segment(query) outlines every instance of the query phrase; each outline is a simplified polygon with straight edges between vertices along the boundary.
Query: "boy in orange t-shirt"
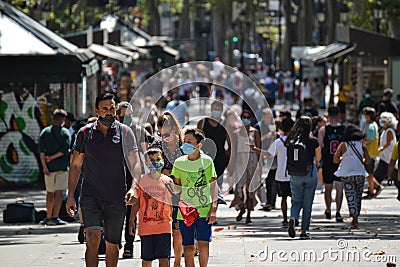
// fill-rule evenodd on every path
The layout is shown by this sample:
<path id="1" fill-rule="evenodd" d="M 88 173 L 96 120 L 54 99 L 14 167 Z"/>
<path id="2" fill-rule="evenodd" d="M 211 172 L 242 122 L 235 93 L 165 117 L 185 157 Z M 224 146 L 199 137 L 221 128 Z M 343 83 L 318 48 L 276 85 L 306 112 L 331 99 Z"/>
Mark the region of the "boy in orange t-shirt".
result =
<path id="1" fill-rule="evenodd" d="M 161 150 L 157 148 L 151 148 L 146 152 L 151 163 L 148 167 L 150 172 L 142 176 L 138 185 L 138 197 L 133 206 L 130 219 L 130 225 L 134 225 L 137 214 L 139 212 L 138 229 L 138 233 L 141 239 L 141 252 L 142 266 L 151 266 L 153 260 L 158 259 L 160 267 L 169 266 L 169 262 L 171 250 L 171 236 L 172 222 L 171 195 L 164 184 L 168 183 L 172 183 L 172 181 L 168 176 L 161 174 L 163 163 Z M 135 229 L 131 227 L 130 231 L 132 235 Z"/>

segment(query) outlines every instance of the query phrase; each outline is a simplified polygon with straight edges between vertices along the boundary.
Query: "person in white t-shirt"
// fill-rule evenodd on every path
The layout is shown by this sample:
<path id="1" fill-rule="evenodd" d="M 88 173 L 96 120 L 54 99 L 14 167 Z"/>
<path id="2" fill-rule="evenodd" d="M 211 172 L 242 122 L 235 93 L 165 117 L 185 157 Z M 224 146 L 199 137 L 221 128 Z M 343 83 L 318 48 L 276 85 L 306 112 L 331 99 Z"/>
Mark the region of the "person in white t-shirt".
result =
<path id="1" fill-rule="evenodd" d="M 277 188 L 278 196 L 282 198 L 281 201 L 281 208 L 283 219 L 282 226 L 288 226 L 287 213 L 287 197 L 291 197 L 290 178 L 286 170 L 287 150 L 283 143 L 286 139 L 286 134 L 290 131 L 294 124 L 293 120 L 289 118 L 285 118 L 281 123 L 279 129 L 281 133 L 281 137 L 277 138 L 270 146 L 267 151 L 262 150 L 259 148 L 254 147 L 253 149 L 257 150 L 261 150 L 262 154 L 268 157 L 273 157 L 277 156 L 277 169 L 276 173 L 275 178 L 277 184 Z"/>

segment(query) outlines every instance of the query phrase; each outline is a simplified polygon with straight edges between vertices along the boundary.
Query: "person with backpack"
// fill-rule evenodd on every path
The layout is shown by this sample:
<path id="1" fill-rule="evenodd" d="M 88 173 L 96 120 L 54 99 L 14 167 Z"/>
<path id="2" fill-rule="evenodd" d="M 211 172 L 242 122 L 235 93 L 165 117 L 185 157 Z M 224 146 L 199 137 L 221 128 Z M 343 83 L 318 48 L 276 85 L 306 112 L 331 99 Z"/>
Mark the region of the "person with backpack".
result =
<path id="1" fill-rule="evenodd" d="M 351 227 L 353 229 L 358 229 L 358 217 L 360 214 L 363 189 L 365 181 L 365 177 L 367 174 L 366 169 L 364 165 L 369 163 L 371 160 L 365 144 L 363 143 L 364 135 L 360 128 L 350 123 L 345 129 L 342 140 L 334 156 L 333 162 L 340 165 L 334 174 L 338 177 L 341 177 L 344 187 L 346 197 L 348 204 L 349 213 L 352 218 Z"/>
<path id="2" fill-rule="evenodd" d="M 336 194 L 335 198 L 336 206 L 336 215 L 335 217 L 337 222 L 343 222 L 343 219 L 340 213 L 343 199 L 343 185 L 340 178 L 334 175 L 334 174 L 338 167 L 338 164 L 333 163 L 333 157 L 342 139 L 345 126 L 340 124 L 340 109 L 336 106 L 332 106 L 328 108 L 328 114 L 329 124 L 320 128 L 318 134 L 318 138 L 322 153 L 322 171 L 324 186 L 325 187 L 324 196 L 326 208 L 324 213 L 326 219 L 331 219 L 331 208 L 333 184 L 335 184 Z"/>
<path id="3" fill-rule="evenodd" d="M 105 260 L 107 266 L 117 266 L 118 262 L 119 250 L 126 211 L 126 205 L 133 204 L 136 194 L 134 186 L 140 177 L 140 168 L 138 150 L 135 138 L 131 129 L 116 120 L 115 100 L 112 94 L 107 93 L 96 96 L 95 111 L 98 116 L 98 120 L 81 128 L 78 133 L 75 144 L 70 166 L 66 207 L 68 214 L 72 217 L 77 211 L 74 193 L 83 163 L 84 169 L 80 203 L 86 236 L 86 246 L 85 261 L 87 266 L 97 266 L 99 262 L 98 249 L 103 229 L 107 247 Z M 125 160 L 127 160 L 132 176 L 132 188 L 127 192 L 125 176 L 126 171 Z"/>
<path id="4" fill-rule="evenodd" d="M 253 147 L 254 150 L 261 150 L 262 155 L 266 155 L 268 157 L 277 157 L 277 170 L 273 173 L 276 173 L 273 178 L 275 179 L 277 186 L 277 192 L 281 200 L 281 208 L 283 220 L 282 223 L 283 228 L 288 226 L 287 213 L 287 197 L 291 197 L 290 178 L 286 170 L 287 170 L 286 164 L 287 160 L 287 150 L 284 144 L 285 141 L 289 132 L 294 125 L 294 121 L 289 118 L 285 118 L 281 123 L 279 129 L 281 136 L 276 139 L 269 147 L 267 151 L 262 150 L 262 148 Z M 295 224 L 299 224 L 296 221 Z"/>
<path id="5" fill-rule="evenodd" d="M 295 220 L 299 220 L 301 208 L 303 210 L 302 217 L 300 239 L 311 239 L 307 232 L 310 226 L 311 214 L 313 201 L 318 181 L 318 174 L 314 162 L 317 162 L 321 160 L 321 150 L 319 146 L 318 139 L 310 135 L 312 127 L 312 122 L 310 117 L 306 116 L 301 116 L 295 123 L 293 127 L 290 131 L 285 141 L 285 145 L 287 149 L 287 171 L 290 178 L 290 184 L 292 197 L 291 218 L 289 221 L 288 233 L 291 238 L 295 238 Z"/>

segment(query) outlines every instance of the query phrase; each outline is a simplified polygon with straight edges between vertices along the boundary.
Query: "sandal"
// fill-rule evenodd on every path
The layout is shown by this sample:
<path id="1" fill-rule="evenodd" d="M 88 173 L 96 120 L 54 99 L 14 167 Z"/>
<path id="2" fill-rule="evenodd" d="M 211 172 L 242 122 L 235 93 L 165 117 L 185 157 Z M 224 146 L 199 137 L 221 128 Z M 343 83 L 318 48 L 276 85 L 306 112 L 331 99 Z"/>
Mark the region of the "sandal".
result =
<path id="1" fill-rule="evenodd" d="M 122 256 L 123 259 L 128 259 L 133 258 L 133 252 L 129 250 L 124 250 L 124 252 Z"/>

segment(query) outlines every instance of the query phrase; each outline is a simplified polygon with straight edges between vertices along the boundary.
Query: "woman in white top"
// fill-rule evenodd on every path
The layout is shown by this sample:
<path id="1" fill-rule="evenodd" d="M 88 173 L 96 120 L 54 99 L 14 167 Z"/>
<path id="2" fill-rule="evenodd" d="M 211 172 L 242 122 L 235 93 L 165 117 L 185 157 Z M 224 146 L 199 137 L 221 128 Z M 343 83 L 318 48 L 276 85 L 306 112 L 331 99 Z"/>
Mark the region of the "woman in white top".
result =
<path id="1" fill-rule="evenodd" d="M 351 223 L 351 229 L 358 229 L 358 217 L 360 214 L 363 189 L 365 181 L 365 176 L 367 175 L 364 164 L 369 163 L 371 160 L 365 145 L 363 143 L 364 134 L 357 125 L 349 124 L 344 131 L 342 140 L 333 158 L 334 163 L 339 163 L 338 170 L 334 173 L 336 177 L 341 177 L 344 187 L 345 194 L 347 199 L 349 212 L 353 219 Z"/>
<path id="2" fill-rule="evenodd" d="M 398 121 L 392 113 L 388 112 L 381 112 L 379 123 L 382 128 L 382 132 L 380 136 L 379 151 L 380 152 L 379 157 L 379 161 L 378 166 L 374 173 L 375 178 L 380 184 L 386 178 L 388 177 L 388 168 L 391 158 L 393 148 L 396 142 L 396 135 L 395 131 Z M 376 197 L 380 194 L 384 187 L 380 185 L 375 188 L 375 194 L 372 195 L 372 197 Z"/>

